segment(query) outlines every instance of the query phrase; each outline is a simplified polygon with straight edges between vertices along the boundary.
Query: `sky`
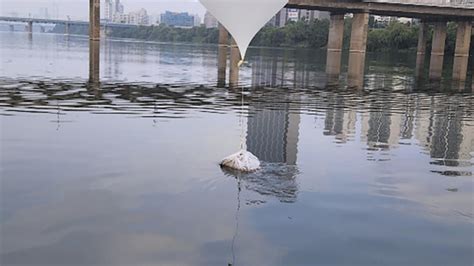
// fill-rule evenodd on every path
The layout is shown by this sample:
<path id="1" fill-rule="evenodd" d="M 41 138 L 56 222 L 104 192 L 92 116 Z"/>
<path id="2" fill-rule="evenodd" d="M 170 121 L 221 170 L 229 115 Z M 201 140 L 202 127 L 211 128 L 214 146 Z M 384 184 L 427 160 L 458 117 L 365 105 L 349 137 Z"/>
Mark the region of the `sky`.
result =
<path id="1" fill-rule="evenodd" d="M 51 18 L 56 18 L 56 14 L 61 18 L 65 18 L 69 15 L 72 20 L 88 20 L 88 14 L 89 0 L 0 0 L 0 14 L 3 16 L 10 16 L 15 15 L 28 17 L 31 13 L 32 18 L 44 13 L 44 8 L 47 8 Z M 121 0 L 125 8 L 125 12 L 135 11 L 141 8 L 146 8 L 150 16 L 151 15 L 156 16 L 167 10 L 174 11 L 182 11 L 194 14 L 199 14 L 202 19 L 206 9 L 196 0 Z M 103 8 L 104 0 L 101 0 L 102 6 L 102 12 Z"/>

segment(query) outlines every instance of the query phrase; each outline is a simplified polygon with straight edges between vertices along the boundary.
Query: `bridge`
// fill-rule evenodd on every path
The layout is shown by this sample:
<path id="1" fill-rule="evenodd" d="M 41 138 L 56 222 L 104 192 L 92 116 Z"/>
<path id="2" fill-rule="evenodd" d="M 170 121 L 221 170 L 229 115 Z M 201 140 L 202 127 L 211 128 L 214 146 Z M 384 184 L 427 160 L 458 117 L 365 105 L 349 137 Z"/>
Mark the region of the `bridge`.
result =
<path id="1" fill-rule="evenodd" d="M 290 8 L 316 10 L 332 12 L 355 13 L 359 13 L 363 12 L 375 15 L 397 17 L 404 17 L 433 20 L 441 18 L 445 20 L 472 20 L 474 17 L 474 4 L 442 3 L 439 1 L 421 1 L 411 0 L 399 1 L 368 0 L 364 1 L 350 0 L 290 0 L 287 7 Z"/>
<path id="2" fill-rule="evenodd" d="M 89 21 L 68 20 L 54 19 L 29 18 L 19 17 L 10 17 L 0 16 L 0 21 L 16 23 L 26 23 L 26 28 L 29 33 L 32 33 L 33 29 L 33 23 L 38 24 L 48 24 L 61 25 L 65 25 L 65 34 L 69 34 L 69 27 L 73 25 L 76 26 L 89 26 Z M 101 22 L 101 28 L 135 28 L 139 26 L 137 25 L 127 24 L 115 23 Z"/>
<path id="3" fill-rule="evenodd" d="M 474 22 L 474 1 L 458 0 L 420 0 L 400 0 L 396 1 L 370 0 L 290 0 L 286 8 L 327 11 L 331 13 L 330 18 L 330 29 L 328 38 L 326 71 L 329 83 L 338 83 L 341 72 L 341 61 L 344 31 L 344 19 L 346 14 L 352 14 L 352 22 L 348 69 L 348 87 L 362 88 L 364 84 L 365 65 L 369 15 L 373 15 L 414 18 L 419 20 L 420 28 L 416 65 L 416 75 L 419 79 L 423 78 L 428 37 L 429 24 L 434 26 L 434 35 L 432 41 L 432 48 L 429 69 L 429 80 L 437 81 L 442 78 L 447 28 L 447 22 L 457 22 L 457 31 L 452 80 L 458 83 L 462 83 L 466 81 L 473 20 Z M 220 27 L 218 75 L 221 84 L 225 83 L 227 52 L 225 47 L 228 43 L 228 32 Z M 236 44 L 231 42 L 229 82 L 231 86 L 238 83 L 238 68 L 239 54 Z"/>

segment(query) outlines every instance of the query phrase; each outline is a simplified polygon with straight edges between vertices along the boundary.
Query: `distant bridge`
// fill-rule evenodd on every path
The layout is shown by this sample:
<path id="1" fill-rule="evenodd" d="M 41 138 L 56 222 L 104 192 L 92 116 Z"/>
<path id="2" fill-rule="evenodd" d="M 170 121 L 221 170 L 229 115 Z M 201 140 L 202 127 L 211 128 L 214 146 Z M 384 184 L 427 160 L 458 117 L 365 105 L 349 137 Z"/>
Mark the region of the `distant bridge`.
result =
<path id="1" fill-rule="evenodd" d="M 33 18 L 15 17 L 8 17 L 0 16 L 0 21 L 8 22 L 21 23 L 26 23 L 27 25 L 28 31 L 32 32 L 32 27 L 33 23 L 38 24 L 49 24 L 62 25 L 66 25 L 66 31 L 68 31 L 70 26 L 74 25 L 77 26 L 89 26 L 89 22 L 87 21 L 70 20 L 50 19 Z M 140 25 L 127 24 L 115 23 L 101 22 L 101 27 L 120 28 L 135 28 Z"/>

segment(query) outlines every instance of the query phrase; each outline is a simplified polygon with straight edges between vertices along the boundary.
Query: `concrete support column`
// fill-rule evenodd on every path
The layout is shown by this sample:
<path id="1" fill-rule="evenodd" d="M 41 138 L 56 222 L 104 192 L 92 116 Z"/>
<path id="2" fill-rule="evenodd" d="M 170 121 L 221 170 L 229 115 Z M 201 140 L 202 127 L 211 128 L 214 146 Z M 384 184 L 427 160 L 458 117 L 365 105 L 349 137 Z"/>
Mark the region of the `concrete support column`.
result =
<path id="1" fill-rule="evenodd" d="M 239 49 L 234 39 L 235 38 L 231 38 L 231 43 L 230 50 L 231 48 L 230 57 L 230 62 L 229 81 L 229 85 L 231 88 L 237 86 L 239 81 L 239 68 L 238 64 L 241 59 L 241 57 Z"/>
<path id="2" fill-rule="evenodd" d="M 227 30 L 220 23 L 219 26 L 219 33 L 218 54 L 218 74 L 217 78 L 218 82 L 218 87 L 224 87 L 226 83 L 226 74 L 227 62 L 229 43 L 229 34 Z"/>
<path id="3" fill-rule="evenodd" d="M 96 84 L 100 82 L 100 41 L 90 40 L 89 43 L 90 43 L 89 50 L 89 81 L 90 83 L 94 83 Z"/>
<path id="4" fill-rule="evenodd" d="M 90 10 L 89 8 L 90 13 L 89 30 L 89 35 L 91 40 L 100 40 L 100 0 L 89 0 L 90 4 Z"/>
<path id="5" fill-rule="evenodd" d="M 418 40 L 417 56 L 416 61 L 416 78 L 420 79 L 423 75 L 425 64 L 426 52 L 428 37 L 428 24 L 424 22 L 421 22 L 420 25 Z"/>
<path id="6" fill-rule="evenodd" d="M 344 14 L 334 14 L 332 13 L 330 17 L 330 26 L 328 40 L 327 55 L 326 68 L 326 72 L 328 79 L 328 83 L 333 83 L 338 81 L 339 79 L 341 68 L 341 61 L 343 41 L 344 27 Z"/>
<path id="7" fill-rule="evenodd" d="M 453 69 L 453 80 L 459 82 L 465 82 L 467 74 L 467 70 L 468 66 L 470 45 L 471 40 L 472 26 L 471 22 L 459 22 L 458 25 L 457 30 L 456 45 L 454 62 Z"/>
<path id="8" fill-rule="evenodd" d="M 26 31 L 31 34 L 32 34 L 33 30 L 33 23 L 34 22 L 31 21 L 27 22 Z"/>
<path id="9" fill-rule="evenodd" d="M 431 80 L 440 80 L 442 76 L 443 65 L 444 61 L 444 54 L 446 39 L 446 32 L 447 26 L 446 22 L 436 22 L 434 26 L 434 32 L 432 45 L 432 49 L 430 63 L 430 67 L 429 76 Z"/>
<path id="10" fill-rule="evenodd" d="M 366 55 L 367 39 L 368 31 L 369 13 L 357 13 L 353 16 L 350 46 L 348 77 L 348 86 L 356 88 L 363 88 L 364 82 L 365 63 Z"/>

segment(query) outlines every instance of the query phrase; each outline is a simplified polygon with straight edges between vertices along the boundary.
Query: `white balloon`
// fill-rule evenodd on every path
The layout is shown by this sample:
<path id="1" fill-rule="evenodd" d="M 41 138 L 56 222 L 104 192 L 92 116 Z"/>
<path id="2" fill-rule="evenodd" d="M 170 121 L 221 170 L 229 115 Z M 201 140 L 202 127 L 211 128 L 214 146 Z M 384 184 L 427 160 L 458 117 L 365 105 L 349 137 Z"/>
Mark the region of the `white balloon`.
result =
<path id="1" fill-rule="evenodd" d="M 261 28 L 279 11 L 288 3 L 288 0 L 199 0 L 208 10 L 229 32 L 235 40 L 238 46 L 243 60 L 245 57 L 247 49 L 251 41 Z"/>

